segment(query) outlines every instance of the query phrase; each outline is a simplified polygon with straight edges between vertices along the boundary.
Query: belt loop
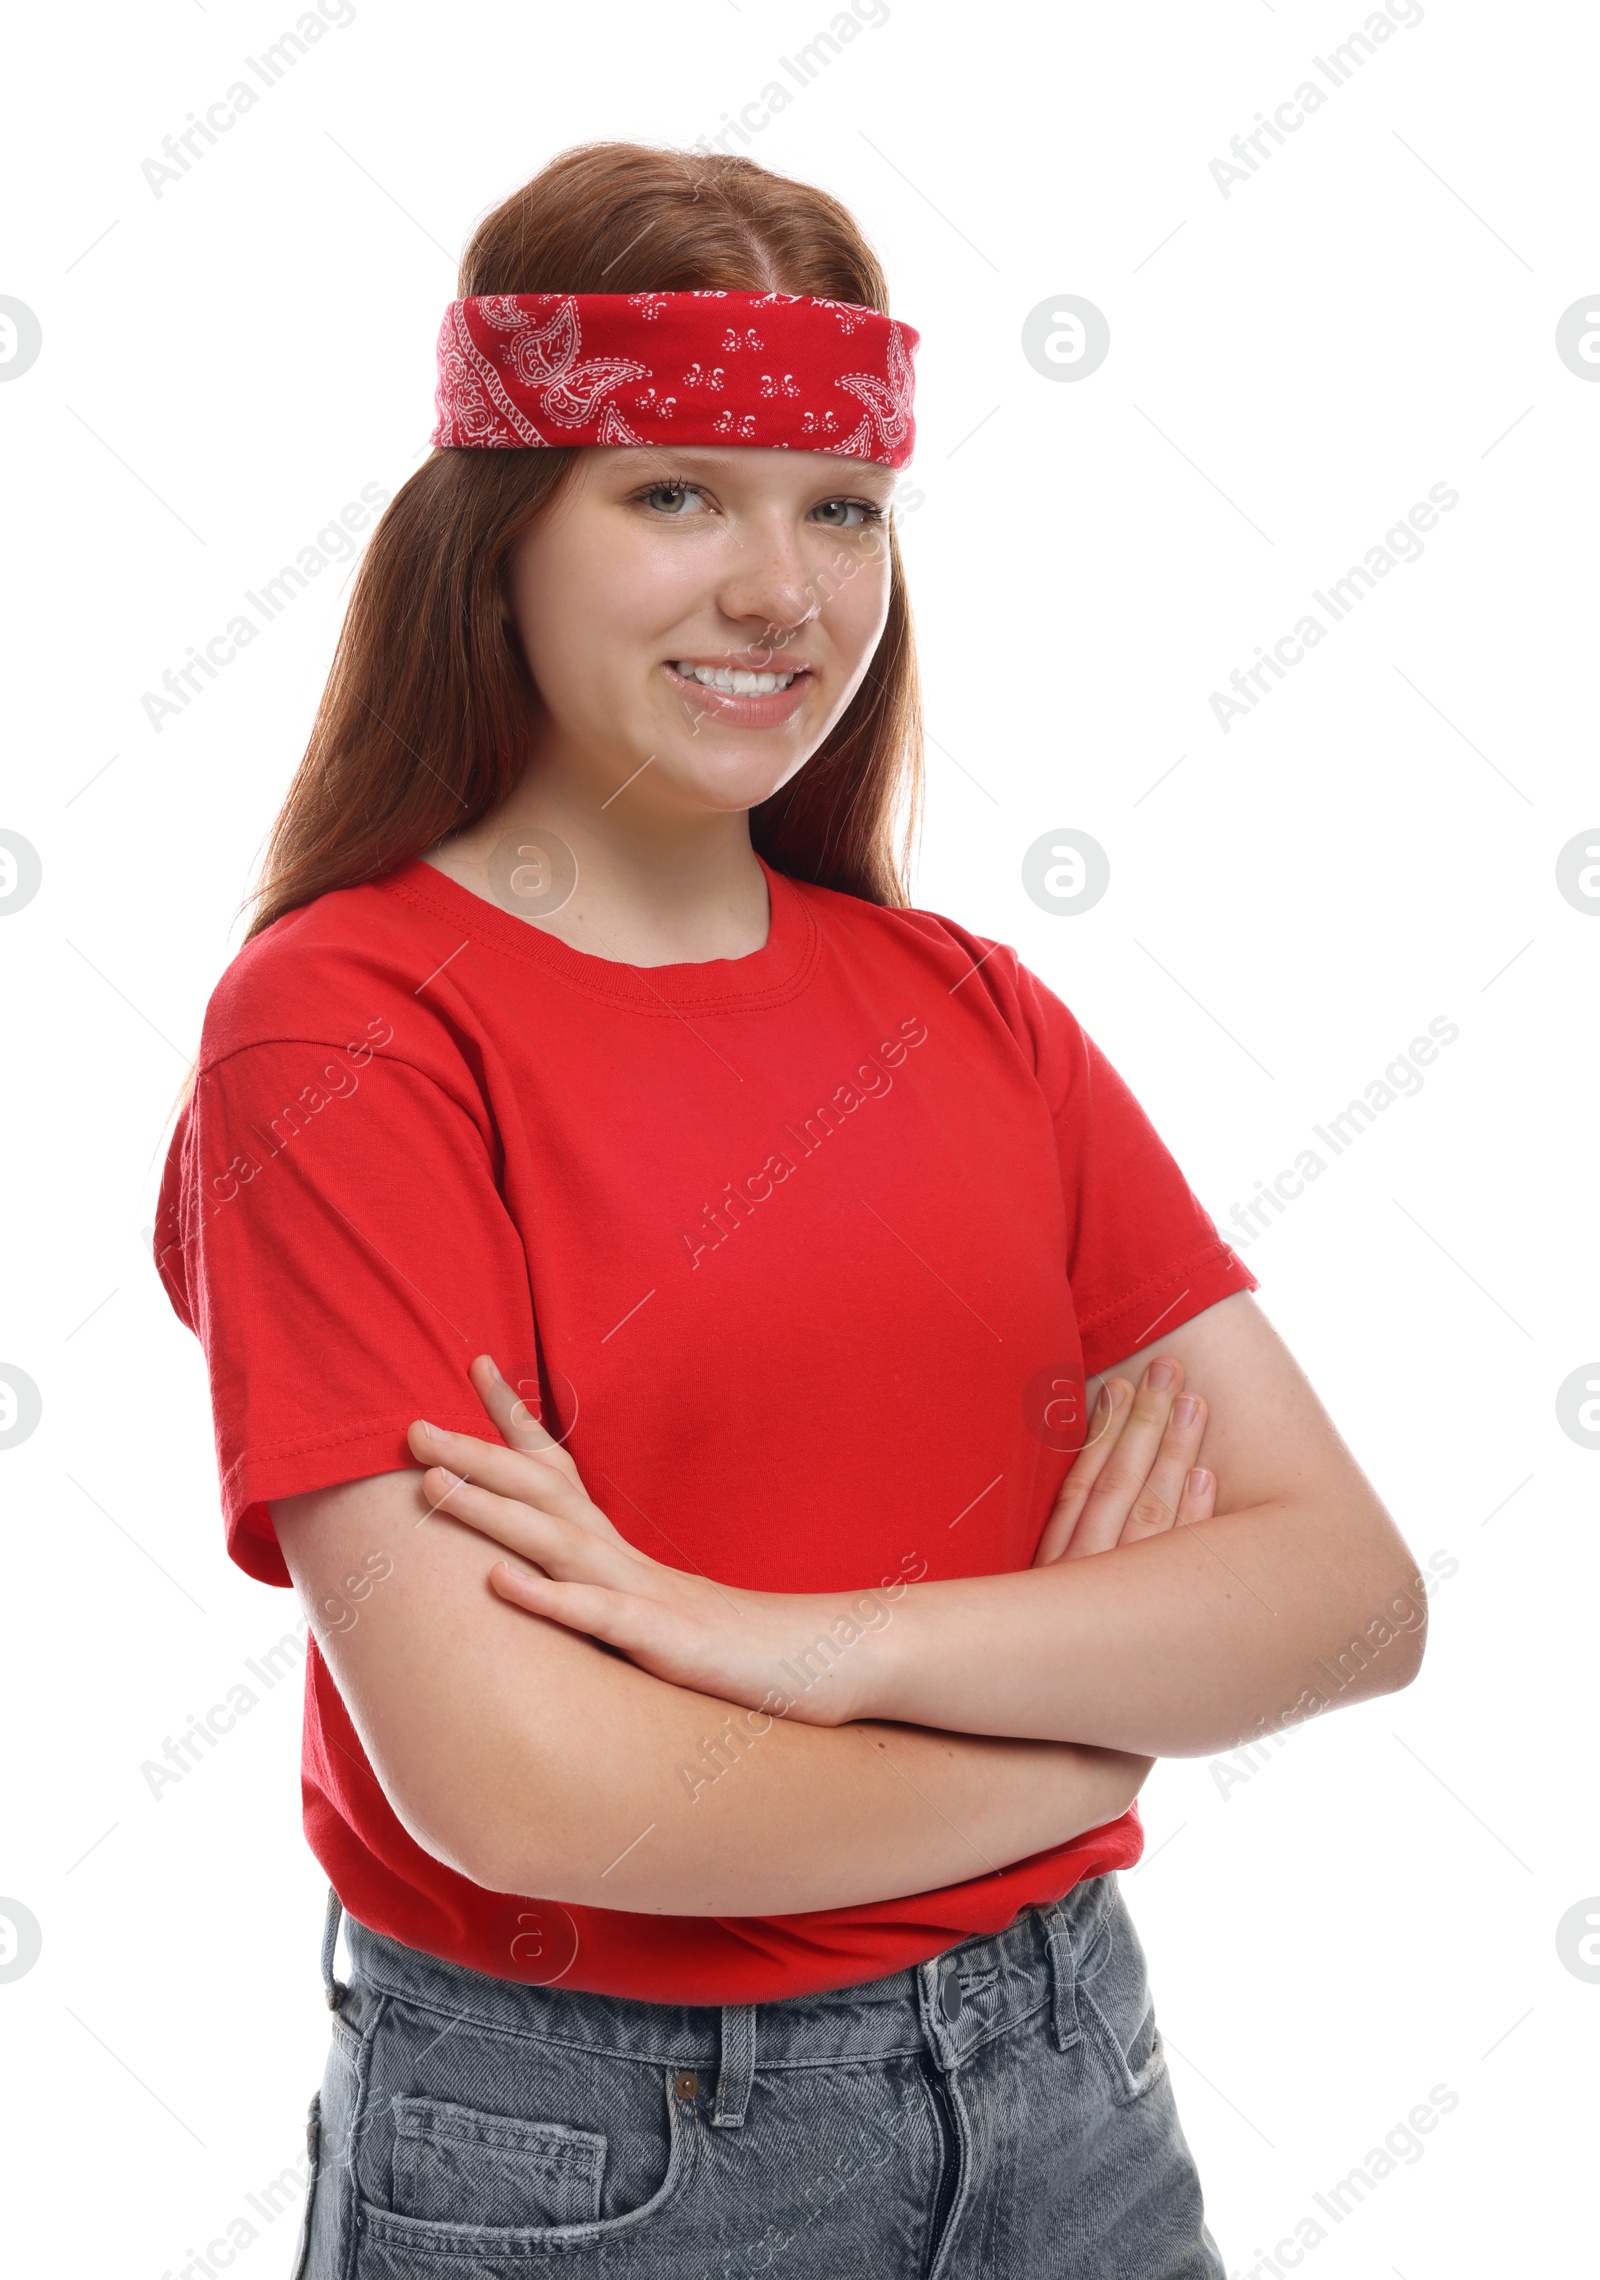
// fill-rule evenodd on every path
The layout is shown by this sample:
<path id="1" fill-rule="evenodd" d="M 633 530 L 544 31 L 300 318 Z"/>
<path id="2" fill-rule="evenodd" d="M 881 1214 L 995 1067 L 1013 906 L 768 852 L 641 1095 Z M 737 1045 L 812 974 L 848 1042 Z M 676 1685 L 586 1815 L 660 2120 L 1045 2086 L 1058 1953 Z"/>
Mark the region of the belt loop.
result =
<path id="1" fill-rule="evenodd" d="M 1081 2039 L 1081 2027 L 1076 1999 L 1076 1978 L 1069 1918 L 1059 1901 L 1043 1906 L 1048 1951 L 1053 1987 L 1052 2022 L 1056 2049 L 1064 2051 L 1076 2045 Z"/>
<path id="2" fill-rule="evenodd" d="M 338 2011 L 349 1988 L 334 1977 L 335 1948 L 339 1926 L 343 1911 L 339 1897 L 330 1882 L 321 1949 L 321 1967 L 327 2005 L 331 2010 Z"/>
<path id="3" fill-rule="evenodd" d="M 713 2127 L 743 2127 L 754 2072 L 756 2043 L 756 2008 L 752 2005 L 726 2005 L 721 2008 L 721 2051 L 716 2098 L 711 2120 Z"/>

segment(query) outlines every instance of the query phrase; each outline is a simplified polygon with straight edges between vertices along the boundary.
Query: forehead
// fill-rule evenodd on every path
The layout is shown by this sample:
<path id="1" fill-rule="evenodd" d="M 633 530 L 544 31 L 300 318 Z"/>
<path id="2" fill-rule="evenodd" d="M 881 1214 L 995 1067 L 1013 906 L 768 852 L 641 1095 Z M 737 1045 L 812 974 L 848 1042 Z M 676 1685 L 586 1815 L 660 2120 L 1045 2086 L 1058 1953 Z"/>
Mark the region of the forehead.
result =
<path id="1" fill-rule="evenodd" d="M 896 471 L 880 463 L 836 454 L 745 446 L 662 446 L 592 447 L 585 454 L 595 477 L 635 482 L 665 479 L 716 482 L 770 490 L 863 489 L 872 497 L 893 493 Z"/>

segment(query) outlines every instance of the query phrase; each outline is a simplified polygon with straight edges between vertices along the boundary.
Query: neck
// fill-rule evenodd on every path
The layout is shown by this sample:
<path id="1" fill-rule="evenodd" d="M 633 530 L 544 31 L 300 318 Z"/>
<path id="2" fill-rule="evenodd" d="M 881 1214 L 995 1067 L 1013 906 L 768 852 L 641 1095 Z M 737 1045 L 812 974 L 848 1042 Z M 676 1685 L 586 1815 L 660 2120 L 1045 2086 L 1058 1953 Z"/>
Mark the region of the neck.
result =
<path id="1" fill-rule="evenodd" d="M 765 945 L 770 921 L 766 881 L 751 845 L 747 811 L 662 814 L 659 803 L 634 797 L 632 786 L 605 809 L 557 770 L 531 767 L 513 793 L 484 819 L 429 849 L 425 859 L 480 895 L 592 955 L 641 967 L 747 956 Z M 575 867 L 576 885 L 557 909 L 540 910 L 539 883 L 553 872 L 563 886 Z M 536 890 L 522 903 L 506 881 Z M 504 844 L 526 835 L 527 854 Z"/>

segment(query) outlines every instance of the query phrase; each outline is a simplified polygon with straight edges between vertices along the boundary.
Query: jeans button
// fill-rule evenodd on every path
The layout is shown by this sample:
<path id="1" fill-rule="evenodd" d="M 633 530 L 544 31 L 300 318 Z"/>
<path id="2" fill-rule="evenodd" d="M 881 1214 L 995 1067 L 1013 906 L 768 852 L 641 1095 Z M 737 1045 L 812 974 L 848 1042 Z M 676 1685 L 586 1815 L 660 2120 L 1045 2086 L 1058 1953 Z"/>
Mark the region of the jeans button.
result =
<path id="1" fill-rule="evenodd" d="M 943 1976 L 941 1990 L 941 2005 L 945 2018 L 953 2024 L 962 2014 L 964 1999 L 959 1970 L 952 1966 Z"/>

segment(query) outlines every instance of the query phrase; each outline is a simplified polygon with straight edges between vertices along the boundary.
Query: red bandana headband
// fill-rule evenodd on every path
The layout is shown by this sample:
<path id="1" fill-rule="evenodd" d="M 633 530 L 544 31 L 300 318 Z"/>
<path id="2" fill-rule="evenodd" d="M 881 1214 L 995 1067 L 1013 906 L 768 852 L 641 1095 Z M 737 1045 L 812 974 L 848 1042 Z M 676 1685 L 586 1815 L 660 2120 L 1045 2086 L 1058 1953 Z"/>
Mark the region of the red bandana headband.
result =
<path id="1" fill-rule="evenodd" d="M 438 339 L 435 447 L 510 448 L 585 445 L 734 444 L 828 452 L 902 468 L 914 443 L 912 357 L 920 337 L 914 329 L 855 303 L 801 295 L 731 291 L 476 296 L 450 303 Z"/>

